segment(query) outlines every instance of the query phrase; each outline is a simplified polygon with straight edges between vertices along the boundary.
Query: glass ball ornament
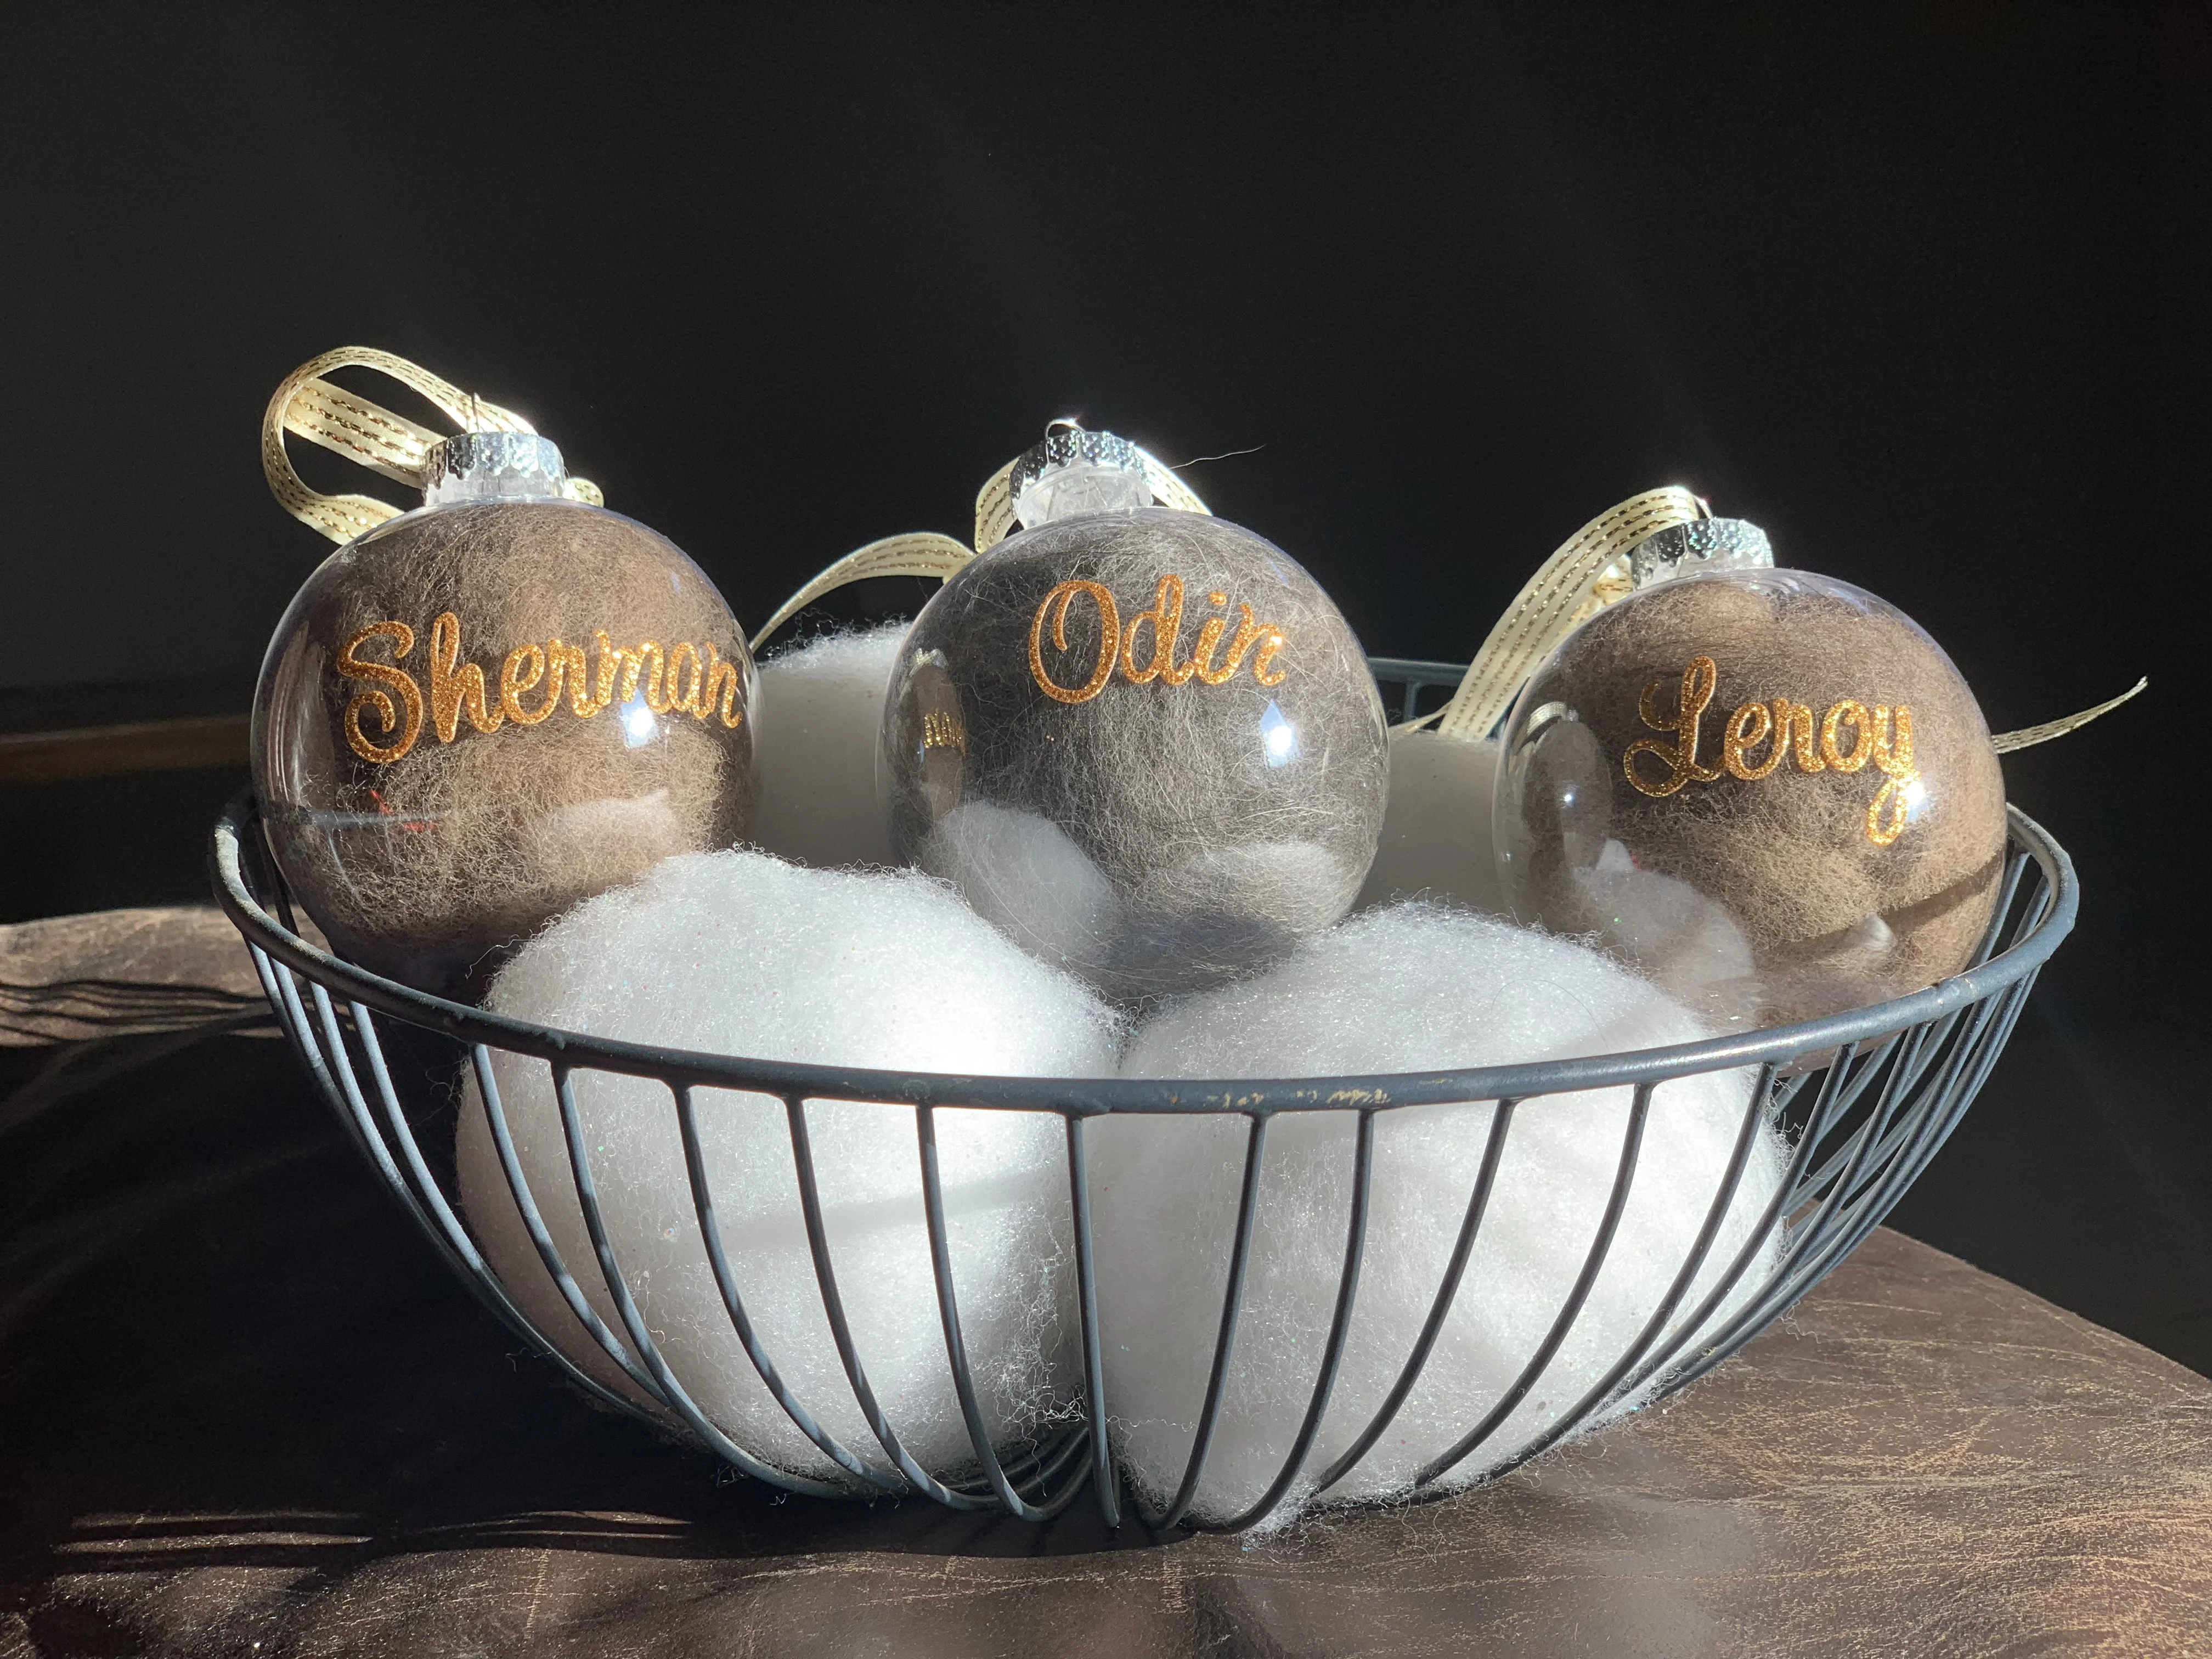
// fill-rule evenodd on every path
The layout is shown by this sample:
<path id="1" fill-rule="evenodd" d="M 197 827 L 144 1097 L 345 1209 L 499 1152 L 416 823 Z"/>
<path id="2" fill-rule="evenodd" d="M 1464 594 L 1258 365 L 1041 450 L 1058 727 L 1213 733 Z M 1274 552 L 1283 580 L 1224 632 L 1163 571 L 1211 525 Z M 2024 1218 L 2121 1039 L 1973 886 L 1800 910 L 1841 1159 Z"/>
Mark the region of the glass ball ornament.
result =
<path id="1" fill-rule="evenodd" d="M 434 454 L 424 506 L 362 533 L 322 563 L 292 600 L 269 646 L 254 701 L 251 757 L 269 843 L 291 891 L 341 954 L 373 970 L 426 989 L 463 994 L 547 920 L 677 853 L 725 848 L 745 835 L 752 801 L 751 657 L 731 611 L 708 578 L 672 543 L 632 519 L 560 497 L 562 466 L 556 447 L 534 434 L 493 433 L 448 438 Z"/>
<path id="2" fill-rule="evenodd" d="M 1023 528 L 957 572 L 915 618 L 889 685 L 880 754 L 888 826 L 895 854 L 955 884 L 972 906 L 1030 952 L 1127 1001 L 1212 986 L 1265 963 L 1343 916 L 1376 854 L 1387 787 L 1389 745 L 1381 702 L 1358 640 L 1321 586 L 1290 556 L 1258 534 L 1202 513 L 1152 507 L 1139 450 L 1107 433 L 1059 433 L 1016 465 L 1013 502 Z"/>
<path id="3" fill-rule="evenodd" d="M 1999 761 L 1977 700 L 1940 645 L 1895 606 L 1850 584 L 1805 571 L 1753 566 L 1695 569 L 1638 562 L 1639 588 L 1573 632 L 1539 667 L 1516 702 L 1504 732 L 1492 830 L 1501 889 L 1516 917 L 1559 933 L 1590 936 L 1714 1024 L 1738 1030 L 1838 1012 L 1917 990 L 1966 967 L 1990 924 L 2005 862 L 2006 814 Z"/>

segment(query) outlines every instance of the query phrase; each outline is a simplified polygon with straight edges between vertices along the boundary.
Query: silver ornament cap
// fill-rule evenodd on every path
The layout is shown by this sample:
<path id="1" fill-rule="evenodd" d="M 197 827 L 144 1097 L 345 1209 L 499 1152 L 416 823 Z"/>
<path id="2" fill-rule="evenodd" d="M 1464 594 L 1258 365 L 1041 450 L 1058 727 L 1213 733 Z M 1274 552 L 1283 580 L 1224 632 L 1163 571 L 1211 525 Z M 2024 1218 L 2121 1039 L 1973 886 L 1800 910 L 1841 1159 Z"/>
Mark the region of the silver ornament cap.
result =
<path id="1" fill-rule="evenodd" d="M 1146 471 L 1144 453 L 1135 444 L 1108 432 L 1086 430 L 1073 425 L 1054 429 L 1014 462 L 1008 481 L 1014 515 L 1024 529 L 1088 514 L 1134 512 L 1154 505 L 1154 491 Z"/>
<path id="2" fill-rule="evenodd" d="M 1655 532 L 1634 546 L 1631 556 L 1632 586 L 1638 590 L 1676 576 L 1714 570 L 1773 568 L 1775 562 L 1771 544 L 1763 529 L 1746 520 L 1711 517 L 1670 526 Z"/>
<path id="3" fill-rule="evenodd" d="M 551 441 L 532 433 L 474 432 L 452 434 L 432 447 L 425 466 L 424 502 L 432 507 L 470 501 L 564 499 L 568 479 L 560 450 Z"/>

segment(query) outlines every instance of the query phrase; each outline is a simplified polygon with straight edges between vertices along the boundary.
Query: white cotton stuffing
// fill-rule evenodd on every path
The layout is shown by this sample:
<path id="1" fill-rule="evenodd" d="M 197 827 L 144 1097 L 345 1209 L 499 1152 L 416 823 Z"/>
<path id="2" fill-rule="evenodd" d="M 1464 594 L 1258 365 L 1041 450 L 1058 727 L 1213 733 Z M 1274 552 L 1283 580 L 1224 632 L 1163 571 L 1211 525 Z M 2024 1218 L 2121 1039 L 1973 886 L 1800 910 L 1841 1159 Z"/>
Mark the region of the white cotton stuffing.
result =
<path id="1" fill-rule="evenodd" d="M 1414 1072 L 1607 1054 L 1705 1036 L 1693 1018 L 1638 978 L 1586 946 L 1459 911 L 1414 902 L 1360 914 L 1261 975 L 1170 1005 L 1130 1038 L 1124 1076 L 1232 1079 Z M 1212 1361 L 1242 1177 L 1248 1119 L 1109 1117 L 1089 1126 L 1097 1273 L 1113 1444 L 1133 1482 L 1158 1503 L 1176 1491 L 1187 1461 Z M 1543 1340 L 1581 1268 L 1617 1171 L 1632 1091 L 1623 1088 L 1526 1101 L 1512 1118 L 1495 1188 L 1453 1310 L 1416 1388 L 1382 1437 L 1323 1502 L 1401 1496 L 1421 1465 L 1453 1445 L 1507 1389 Z M 1291 1448 L 1317 1375 L 1340 1277 L 1349 1209 L 1355 1116 L 1328 1111 L 1278 1115 L 1268 1133 L 1251 1262 L 1224 1407 L 1194 1513 L 1223 1521 L 1261 1498 Z M 1737 1072 L 1673 1080 L 1656 1090 L 1624 1218 L 1591 1296 L 1552 1364 L 1498 1431 L 1443 1482 L 1463 1486 L 1505 1461 L 1575 1404 L 1635 1339 L 1680 1267 L 1715 1197 L 1750 1104 L 1752 1074 Z M 1276 1525 L 1295 1515 L 1316 1474 L 1350 1445 L 1391 1389 L 1427 1317 L 1477 1178 L 1493 1109 L 1487 1104 L 1387 1109 L 1377 1115 L 1367 1248 L 1344 1361 L 1304 1478 L 1270 1517 Z M 1703 1273 L 1675 1310 L 1678 1328 L 1739 1250 L 1781 1179 L 1785 1152 L 1774 1129 L 1763 1126 Z M 1756 1285 L 1771 1264 L 1771 1241 L 1738 1285 Z"/>
<path id="2" fill-rule="evenodd" d="M 939 884 L 916 872 L 811 871 L 748 850 L 671 858 L 639 882 L 588 900 L 534 939 L 497 977 L 487 1003 L 495 1012 L 602 1036 L 753 1057 L 971 1075 L 1110 1076 L 1120 1033 L 1114 1014 L 1077 981 L 1026 957 Z M 1073 1285 L 1063 1121 L 1054 1115 L 941 1109 L 936 1128 L 963 1331 L 995 1441 L 1018 1445 L 1070 1412 L 1080 1389 L 1079 1337 L 1065 1304 Z M 701 1242 L 670 1091 L 657 1082 L 579 1069 L 574 1086 L 616 1257 L 670 1366 L 705 1414 L 741 1446 L 779 1468 L 848 1481 L 775 1404 L 733 1332 Z M 946 1357 L 923 1217 L 913 1108 L 838 1102 L 810 1105 L 809 1124 L 838 1285 L 869 1382 L 903 1444 L 925 1468 L 942 1474 L 974 1462 Z M 891 1467 L 861 1414 L 829 1330 L 806 1242 L 784 1107 L 763 1095 L 699 1090 L 697 1111 L 723 1243 L 752 1320 L 784 1379 L 823 1425 L 878 1470 Z M 498 1277 L 532 1321 L 600 1381 L 641 1398 L 573 1316 L 536 1254 L 506 1186 L 472 1078 L 465 1089 L 459 1138 L 459 1190 L 468 1222 Z M 530 1188 L 565 1263 L 611 1331 L 623 1331 L 583 1226 L 547 1066 L 495 1053 L 495 1077 Z"/>
<path id="3" fill-rule="evenodd" d="M 886 690 L 908 624 L 898 622 L 868 629 L 833 634 L 769 658 L 761 665 L 754 699 L 756 803 L 750 841 L 764 851 L 815 867 L 894 865 L 884 816 L 878 801 L 877 754 Z"/>

